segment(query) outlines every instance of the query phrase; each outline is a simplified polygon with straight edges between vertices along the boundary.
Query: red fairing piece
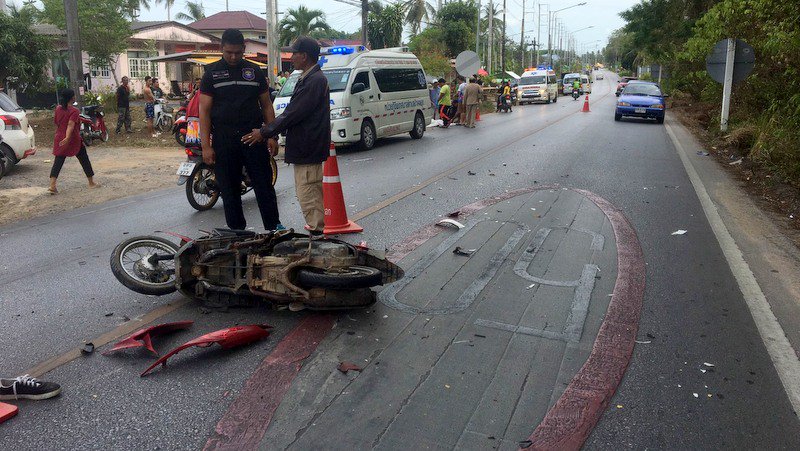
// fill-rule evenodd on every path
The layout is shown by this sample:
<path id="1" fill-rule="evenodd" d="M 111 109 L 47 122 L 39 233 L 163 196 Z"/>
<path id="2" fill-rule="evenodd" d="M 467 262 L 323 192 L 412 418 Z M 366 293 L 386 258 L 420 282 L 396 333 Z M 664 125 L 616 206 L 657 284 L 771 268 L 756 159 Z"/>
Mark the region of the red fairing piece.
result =
<path id="1" fill-rule="evenodd" d="M 119 350 L 131 348 L 142 347 L 146 348 L 157 356 L 160 354 L 153 348 L 151 341 L 151 336 L 161 335 L 170 332 L 187 329 L 193 324 L 193 321 L 182 321 L 180 322 L 166 323 L 139 330 L 123 340 L 118 342 L 109 350 L 103 353 L 105 356 Z"/>
<path id="2" fill-rule="evenodd" d="M 243 345 L 260 340 L 268 336 L 271 326 L 267 325 L 247 325 L 245 326 L 238 326 L 213 332 L 202 336 L 187 342 L 166 354 L 144 371 L 140 376 L 143 377 L 161 363 L 166 365 L 166 360 L 173 355 L 184 349 L 195 346 L 200 347 L 208 347 L 217 342 L 223 349 L 227 349 Z"/>

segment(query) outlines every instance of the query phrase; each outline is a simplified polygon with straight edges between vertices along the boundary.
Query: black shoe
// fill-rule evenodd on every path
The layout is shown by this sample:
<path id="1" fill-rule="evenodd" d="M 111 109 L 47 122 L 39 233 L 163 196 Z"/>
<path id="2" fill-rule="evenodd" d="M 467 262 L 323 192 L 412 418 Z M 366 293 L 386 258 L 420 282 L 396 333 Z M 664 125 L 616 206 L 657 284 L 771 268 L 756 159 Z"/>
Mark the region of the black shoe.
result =
<path id="1" fill-rule="evenodd" d="M 61 391 L 60 385 L 50 382 L 40 381 L 28 375 L 24 375 L 13 379 L 0 379 L 0 400 L 11 400 L 22 399 L 41 400 L 50 398 L 58 395 Z"/>
<path id="2" fill-rule="evenodd" d="M 310 230 L 309 233 L 312 237 L 318 237 L 323 236 L 323 231 L 314 230 Z"/>

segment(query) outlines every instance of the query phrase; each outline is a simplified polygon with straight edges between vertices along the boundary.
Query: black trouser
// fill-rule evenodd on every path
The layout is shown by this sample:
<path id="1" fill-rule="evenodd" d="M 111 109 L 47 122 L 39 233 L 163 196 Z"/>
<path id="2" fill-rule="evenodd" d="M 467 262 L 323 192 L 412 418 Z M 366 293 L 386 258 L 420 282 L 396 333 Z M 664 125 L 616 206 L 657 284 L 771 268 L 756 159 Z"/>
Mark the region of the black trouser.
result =
<path id="1" fill-rule="evenodd" d="M 273 230 L 280 222 L 275 191 L 272 185 L 272 171 L 269 161 L 269 152 L 265 142 L 251 146 L 241 143 L 241 137 L 253 130 L 238 130 L 216 127 L 213 131 L 213 145 L 216 156 L 215 171 L 217 182 L 220 188 L 227 225 L 230 229 L 243 230 L 247 227 L 243 211 L 241 197 L 242 168 L 245 167 L 250 178 L 265 230 Z"/>
<path id="2" fill-rule="evenodd" d="M 94 173 L 85 147 L 82 143 L 80 150 L 76 156 L 82 167 L 84 172 L 87 177 L 93 177 Z M 51 178 L 57 178 L 59 175 L 65 161 L 67 157 L 63 156 L 55 156 L 50 175 Z"/>

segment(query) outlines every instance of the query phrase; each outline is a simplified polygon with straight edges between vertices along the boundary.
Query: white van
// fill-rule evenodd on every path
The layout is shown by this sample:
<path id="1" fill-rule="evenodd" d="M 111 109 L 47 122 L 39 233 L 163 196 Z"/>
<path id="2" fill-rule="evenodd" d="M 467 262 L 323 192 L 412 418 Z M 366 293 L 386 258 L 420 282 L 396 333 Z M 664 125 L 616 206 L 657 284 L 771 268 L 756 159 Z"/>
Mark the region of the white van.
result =
<path id="1" fill-rule="evenodd" d="M 433 111 L 424 71 L 418 59 L 404 47 L 378 50 L 368 50 L 362 46 L 341 46 L 321 49 L 319 63 L 328 81 L 330 97 L 331 139 L 337 145 L 358 144 L 365 150 L 371 149 L 379 138 L 408 132 L 414 140 L 421 138 L 432 118 Z M 275 114 L 280 115 L 289 103 L 300 73 L 296 70 L 287 80 L 274 101 Z"/>
<path id="2" fill-rule="evenodd" d="M 547 103 L 557 102 L 558 98 L 557 78 L 554 71 L 550 70 L 543 70 L 528 71 L 524 72 L 518 81 L 517 95 L 518 103 L 521 105 L 525 103 L 530 103 L 538 101 L 543 101 Z"/>
<path id="3" fill-rule="evenodd" d="M 580 80 L 581 85 L 583 88 L 583 82 L 581 74 L 577 73 L 569 73 L 564 76 L 562 84 L 562 92 L 564 95 L 568 95 L 572 94 L 573 86 L 573 82 Z"/>
<path id="4" fill-rule="evenodd" d="M 589 76 L 585 75 L 581 75 L 581 84 L 583 91 L 583 93 L 587 94 L 591 93 L 591 84 Z"/>

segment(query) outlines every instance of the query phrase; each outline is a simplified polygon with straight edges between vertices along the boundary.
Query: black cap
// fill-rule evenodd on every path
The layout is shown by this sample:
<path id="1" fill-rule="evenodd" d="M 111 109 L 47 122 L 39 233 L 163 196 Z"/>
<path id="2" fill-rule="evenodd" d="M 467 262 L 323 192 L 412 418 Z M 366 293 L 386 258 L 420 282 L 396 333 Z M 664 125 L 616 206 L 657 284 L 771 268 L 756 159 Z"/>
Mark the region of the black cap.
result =
<path id="1" fill-rule="evenodd" d="M 300 53 L 307 53 L 311 59 L 318 58 L 320 51 L 319 43 L 315 39 L 305 36 L 301 36 L 294 41 L 291 46 L 281 48 L 281 52 Z"/>

